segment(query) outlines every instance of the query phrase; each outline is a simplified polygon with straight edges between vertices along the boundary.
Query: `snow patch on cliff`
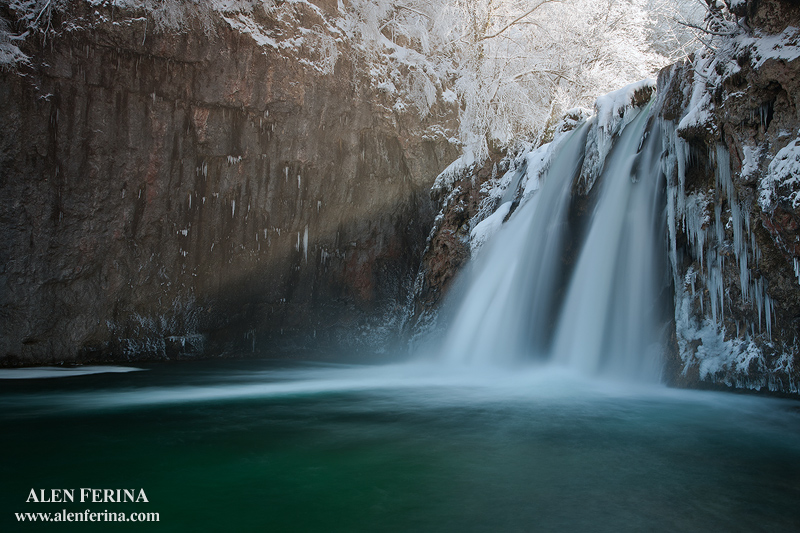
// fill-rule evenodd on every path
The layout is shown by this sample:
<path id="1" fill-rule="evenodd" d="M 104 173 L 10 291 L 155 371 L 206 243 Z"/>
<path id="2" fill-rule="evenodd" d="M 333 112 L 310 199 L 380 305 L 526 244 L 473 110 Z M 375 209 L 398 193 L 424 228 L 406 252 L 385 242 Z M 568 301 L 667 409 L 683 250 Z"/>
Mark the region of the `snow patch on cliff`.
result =
<path id="1" fill-rule="evenodd" d="M 751 63 L 754 68 L 759 68 L 769 60 L 780 60 L 788 62 L 792 62 L 800 57 L 800 28 L 789 26 L 782 33 L 774 35 L 763 34 L 757 31 L 753 36 L 739 36 L 736 40 L 736 44 L 741 48 L 749 48 L 751 51 Z"/>
<path id="2" fill-rule="evenodd" d="M 25 37 L 15 35 L 11 32 L 9 26 L 6 21 L 0 18 L 0 69 L 7 68 L 19 64 L 28 62 L 29 58 L 19 48 L 16 43 L 20 42 Z"/>
<path id="3" fill-rule="evenodd" d="M 490 216 L 478 223 L 470 233 L 470 249 L 473 256 L 501 227 L 505 218 L 509 213 L 513 202 L 509 201 L 504 203 L 493 213 Z"/>
<path id="4" fill-rule="evenodd" d="M 743 156 L 742 166 L 740 174 L 743 180 L 748 181 L 758 178 L 759 163 L 763 154 L 763 145 L 755 146 L 746 144 L 742 146 Z"/>
<path id="5" fill-rule="evenodd" d="M 474 152 L 466 150 L 462 155 L 445 168 L 436 178 L 432 187 L 432 191 L 439 194 L 451 191 L 455 181 L 463 176 L 474 168 L 477 163 Z"/>
<path id="6" fill-rule="evenodd" d="M 759 185 L 759 204 L 764 212 L 772 212 L 779 201 L 787 201 L 794 210 L 800 207 L 800 138 L 799 136 L 778 152 L 770 164 L 766 174 Z"/>
<path id="7" fill-rule="evenodd" d="M 549 164 L 552 154 L 553 142 L 543 145 L 531 151 L 525 155 L 526 171 L 526 182 L 522 194 L 523 198 L 528 198 L 541 188 L 541 183 L 544 174 Z"/>
<path id="8" fill-rule="evenodd" d="M 794 357 L 791 353 L 785 353 L 770 366 L 762 350 L 750 335 L 740 338 L 728 335 L 724 327 L 720 327 L 712 318 L 693 316 L 691 312 L 693 299 L 702 297 L 700 293 L 695 291 L 694 280 L 689 275 L 682 285 L 676 286 L 676 329 L 678 344 L 684 375 L 696 368 L 701 380 L 739 388 L 778 390 L 787 390 L 797 393 L 798 387 L 791 377 L 793 371 Z"/>
<path id="9" fill-rule="evenodd" d="M 331 74 L 339 57 L 339 49 L 337 42 L 342 32 L 334 26 L 325 22 L 325 18 L 318 7 L 303 0 L 296 0 L 278 8 L 273 8 L 275 16 L 281 24 L 272 23 L 268 25 L 258 22 L 251 10 L 236 8 L 236 5 L 215 5 L 223 20 L 234 30 L 253 39 L 258 46 L 288 52 L 297 57 L 299 63 L 308 66 L 322 74 Z M 316 14 L 317 22 L 309 28 L 301 26 L 300 19 L 304 18 L 294 10 L 301 8 L 305 8 Z"/>
<path id="10" fill-rule="evenodd" d="M 712 118 L 713 104 L 710 91 L 718 82 L 719 76 L 715 70 L 718 61 L 716 55 L 710 50 L 701 50 L 696 53 L 693 65 L 693 82 L 690 89 L 691 91 L 689 104 L 677 127 L 678 134 L 684 134 L 691 129 L 704 129 L 713 133 L 714 129 Z"/>

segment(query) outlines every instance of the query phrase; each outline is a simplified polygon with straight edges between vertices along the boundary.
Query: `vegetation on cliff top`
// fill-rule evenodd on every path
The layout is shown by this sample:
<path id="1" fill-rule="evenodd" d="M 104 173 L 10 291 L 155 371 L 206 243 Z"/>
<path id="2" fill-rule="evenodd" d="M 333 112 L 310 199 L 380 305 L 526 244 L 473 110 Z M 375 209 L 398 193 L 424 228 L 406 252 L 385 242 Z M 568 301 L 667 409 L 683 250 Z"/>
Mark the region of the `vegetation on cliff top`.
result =
<path id="1" fill-rule="evenodd" d="M 507 147 L 519 138 L 544 138 L 567 109 L 591 105 L 597 96 L 650 75 L 685 52 L 695 38 L 691 27 L 700 27 L 706 7 L 700 2 L 687 0 L 535 0 L 354 0 L 334 2 L 295 0 L 83 0 L 83 10 L 102 18 L 109 12 L 117 19 L 147 16 L 151 31 L 201 31 L 213 38 L 215 25 L 221 22 L 256 40 L 262 46 L 291 53 L 293 48 L 313 49 L 309 65 L 325 76 L 332 73 L 341 49 L 347 48 L 362 56 L 375 88 L 394 99 L 394 112 L 428 114 L 436 101 L 460 104 L 460 130 L 455 141 L 481 161 L 492 147 Z M 69 30 L 80 3 L 63 0 L 0 0 L 0 64 L 7 68 L 27 62 L 23 40 L 58 38 L 59 34 Z"/>

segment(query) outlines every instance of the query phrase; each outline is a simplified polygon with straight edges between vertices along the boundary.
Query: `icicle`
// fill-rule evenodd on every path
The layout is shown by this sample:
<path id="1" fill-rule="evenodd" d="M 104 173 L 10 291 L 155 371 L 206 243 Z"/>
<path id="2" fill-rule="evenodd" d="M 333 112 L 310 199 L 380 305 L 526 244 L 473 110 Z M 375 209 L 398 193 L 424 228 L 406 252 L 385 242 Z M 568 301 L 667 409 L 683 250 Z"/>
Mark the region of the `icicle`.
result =
<path id="1" fill-rule="evenodd" d="M 760 248 L 757 247 L 755 233 L 750 233 L 751 241 L 751 248 L 753 251 L 754 259 L 754 263 L 755 269 L 759 267 L 760 258 L 761 258 Z M 746 218 L 749 220 L 749 217 Z M 749 233 L 749 228 L 748 231 Z"/>
<path id="2" fill-rule="evenodd" d="M 709 291 L 709 298 L 711 305 L 712 319 L 717 325 L 722 320 L 724 307 L 723 292 L 722 262 L 720 256 L 716 256 L 717 264 L 712 265 L 713 260 L 709 256 L 709 264 L 706 284 Z"/>
<path id="3" fill-rule="evenodd" d="M 667 178 L 667 192 L 666 196 L 667 206 L 667 217 L 669 237 L 669 257 L 673 275 L 673 279 L 676 284 L 678 283 L 677 245 L 677 222 L 678 212 L 677 207 L 678 203 L 677 198 L 679 191 L 679 187 L 675 182 L 677 159 L 674 151 L 675 125 L 669 121 L 664 121 L 661 123 L 662 131 L 662 149 L 663 151 L 660 162 L 662 171 Z"/>
<path id="4" fill-rule="evenodd" d="M 758 327 L 760 332 L 762 328 L 762 314 L 764 307 L 763 278 L 755 281 L 754 294 L 755 305 L 757 310 L 758 320 Z"/>
<path id="5" fill-rule="evenodd" d="M 690 157 L 690 153 L 687 142 L 673 134 L 675 138 L 674 146 L 676 153 L 677 170 L 678 174 L 677 209 L 678 216 L 682 217 L 685 212 L 685 179 L 686 167 Z"/>
<path id="6" fill-rule="evenodd" d="M 706 237 L 706 228 L 708 224 L 707 203 L 705 196 L 701 193 L 697 193 L 689 196 L 685 202 L 685 208 L 684 225 L 686 233 L 691 245 L 693 255 L 699 259 L 702 268 L 704 264 L 704 260 Z"/>
<path id="7" fill-rule="evenodd" d="M 673 278 L 677 278 L 677 252 L 676 243 L 677 239 L 676 220 L 676 198 L 675 200 L 676 189 L 670 187 L 667 194 L 667 213 L 668 221 L 669 241 L 670 245 L 669 252 L 670 261 L 673 272 Z M 800 281 L 800 276 L 798 278 Z"/>
<path id="8" fill-rule="evenodd" d="M 765 293 L 764 298 L 765 314 L 767 335 L 770 340 L 772 337 L 771 326 L 772 328 L 772 305 L 771 298 Z"/>
<path id="9" fill-rule="evenodd" d="M 715 219 L 714 223 L 716 242 L 718 246 L 722 246 L 724 242 L 725 238 L 724 228 L 722 222 L 721 203 L 718 199 L 715 203 L 714 211 L 714 215 Z"/>
<path id="10" fill-rule="evenodd" d="M 798 281 L 799 284 L 800 282 L 800 258 L 795 257 L 793 260 L 795 276 L 797 277 Z"/>
<path id="11" fill-rule="evenodd" d="M 308 227 L 306 224 L 303 237 L 303 248 L 304 258 L 305 262 L 307 262 L 308 242 Z"/>
<path id="12" fill-rule="evenodd" d="M 765 129 L 763 130 L 766 131 L 769 125 L 773 111 L 773 105 L 770 101 L 759 106 L 759 113 L 761 126 Z"/>

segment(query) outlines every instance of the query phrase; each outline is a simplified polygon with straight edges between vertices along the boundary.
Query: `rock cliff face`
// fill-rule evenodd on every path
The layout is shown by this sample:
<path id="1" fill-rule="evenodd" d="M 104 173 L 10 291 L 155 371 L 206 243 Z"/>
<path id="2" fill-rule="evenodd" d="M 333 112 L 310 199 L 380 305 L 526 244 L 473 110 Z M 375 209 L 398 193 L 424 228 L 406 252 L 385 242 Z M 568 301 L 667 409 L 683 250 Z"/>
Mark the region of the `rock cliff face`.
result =
<path id="1" fill-rule="evenodd" d="M 710 384 L 797 393 L 800 382 L 797 337 L 800 332 L 800 279 L 797 267 L 800 258 L 797 192 L 800 152 L 794 151 L 800 131 L 800 51 L 800 9 L 793 2 L 776 1 L 740 2 L 735 9 L 748 30 L 726 42 L 714 52 L 702 52 L 662 72 L 659 78 L 660 112 L 671 134 L 666 151 L 670 154 L 668 171 L 670 240 L 676 296 L 675 316 L 678 351 L 669 380 L 682 386 L 703 386 Z"/>
<path id="2" fill-rule="evenodd" d="M 317 343 L 353 350 L 383 346 L 395 335 L 434 214 L 428 192 L 433 178 L 457 155 L 440 124 L 453 123 L 457 109 L 437 102 L 426 119 L 394 107 L 370 84 L 367 69 L 354 47 L 325 28 L 325 9 L 336 9 L 325 1 L 318 6 L 294 2 L 260 20 L 284 40 L 268 42 L 248 20 L 217 17 L 210 26 L 213 33 L 156 31 L 147 15 L 91 8 L 79 2 L 60 36 L 27 51 L 32 63 L 0 77 L 0 365 L 182 357 L 310 347 Z M 435 122 L 438 135 L 426 130 Z"/>

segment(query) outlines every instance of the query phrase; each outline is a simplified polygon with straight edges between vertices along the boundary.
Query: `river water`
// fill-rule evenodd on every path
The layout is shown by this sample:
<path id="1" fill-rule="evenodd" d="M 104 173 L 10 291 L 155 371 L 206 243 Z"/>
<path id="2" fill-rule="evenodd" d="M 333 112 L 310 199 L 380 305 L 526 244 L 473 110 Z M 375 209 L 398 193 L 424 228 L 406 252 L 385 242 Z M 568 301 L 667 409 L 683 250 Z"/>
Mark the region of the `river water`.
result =
<path id="1" fill-rule="evenodd" d="M 797 401 L 712 392 L 674 390 L 655 385 L 641 387 L 580 377 L 553 368 L 466 369 L 420 364 L 362 366 L 260 361 L 220 361 L 149 365 L 139 372 L 86 375 L 55 379 L 0 380 L 0 422 L 3 444 L 0 530 L 7 531 L 527 531 L 798 531 L 800 526 L 800 407 Z M 61 511 L 159 512 L 158 524 L 19 524 L 13 513 Z M 79 488 L 143 488 L 149 503 L 26 503 L 32 489 Z"/>

